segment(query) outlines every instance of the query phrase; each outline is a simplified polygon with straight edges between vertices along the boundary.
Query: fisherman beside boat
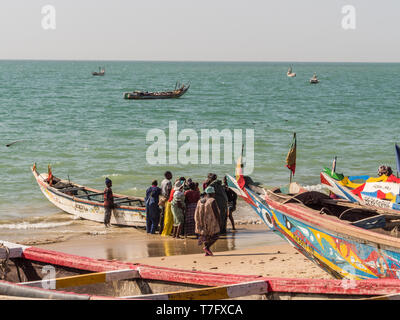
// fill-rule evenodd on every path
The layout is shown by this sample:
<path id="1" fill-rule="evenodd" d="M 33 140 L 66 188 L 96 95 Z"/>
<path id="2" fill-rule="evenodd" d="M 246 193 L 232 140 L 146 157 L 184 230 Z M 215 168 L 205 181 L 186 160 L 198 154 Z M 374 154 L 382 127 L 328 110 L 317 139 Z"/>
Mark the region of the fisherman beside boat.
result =
<path id="1" fill-rule="evenodd" d="M 104 191 L 104 206 L 105 212 L 104 221 L 105 227 L 109 227 L 111 226 L 110 222 L 112 211 L 114 208 L 114 200 L 113 193 L 111 188 L 112 186 L 112 181 L 108 178 L 106 178 L 105 181 L 106 187 Z"/>
<path id="2" fill-rule="evenodd" d="M 153 180 L 151 187 L 146 190 L 145 205 L 146 203 L 146 229 L 147 233 L 155 234 L 156 231 L 159 224 L 160 216 L 159 199 L 160 193 L 161 195 L 161 190 L 158 186 L 157 180 Z"/>

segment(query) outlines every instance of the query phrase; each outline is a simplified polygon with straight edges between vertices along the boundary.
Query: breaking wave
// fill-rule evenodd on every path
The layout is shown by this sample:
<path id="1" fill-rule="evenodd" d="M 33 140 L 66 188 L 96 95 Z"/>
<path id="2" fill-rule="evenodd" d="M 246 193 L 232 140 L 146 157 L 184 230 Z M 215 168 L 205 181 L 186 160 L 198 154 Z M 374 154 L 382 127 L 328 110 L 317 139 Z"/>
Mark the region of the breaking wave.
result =
<path id="1" fill-rule="evenodd" d="M 65 226 L 71 225 L 76 221 L 75 217 L 69 215 L 63 214 L 54 214 L 56 215 L 22 218 L 24 219 L 9 219 L 0 221 L 0 229 L 13 230 L 20 230 L 43 229 L 50 229 Z"/>
<path id="2" fill-rule="evenodd" d="M 47 222 L 31 223 L 26 221 L 24 222 L 16 223 L 4 224 L 0 224 L 0 229 L 7 229 L 11 230 L 13 229 L 18 230 L 39 229 L 46 229 L 53 228 L 70 225 L 74 223 L 74 221 L 64 222 Z"/>

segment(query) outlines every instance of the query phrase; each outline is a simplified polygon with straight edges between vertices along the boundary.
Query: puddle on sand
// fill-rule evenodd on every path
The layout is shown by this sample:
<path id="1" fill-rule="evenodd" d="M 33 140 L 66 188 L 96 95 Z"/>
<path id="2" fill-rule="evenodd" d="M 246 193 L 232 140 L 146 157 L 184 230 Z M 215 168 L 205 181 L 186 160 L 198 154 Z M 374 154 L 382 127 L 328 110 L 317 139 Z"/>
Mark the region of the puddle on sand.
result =
<path id="1" fill-rule="evenodd" d="M 198 241 L 193 237 L 189 237 L 185 239 L 174 239 L 171 237 L 163 237 L 157 234 L 153 235 L 146 234 L 145 230 L 137 229 L 121 229 L 114 232 L 107 232 L 106 234 L 88 235 L 76 238 L 63 242 L 40 245 L 39 246 L 43 248 L 84 256 L 100 259 L 131 261 L 138 258 L 151 257 L 156 257 L 202 253 L 201 246 L 198 245 Z M 285 243 L 283 239 L 268 230 L 262 225 L 252 225 L 244 227 L 239 225 L 236 232 L 228 232 L 228 234 L 223 236 L 212 246 L 213 252 L 218 252 L 255 247 L 264 245 Z"/>

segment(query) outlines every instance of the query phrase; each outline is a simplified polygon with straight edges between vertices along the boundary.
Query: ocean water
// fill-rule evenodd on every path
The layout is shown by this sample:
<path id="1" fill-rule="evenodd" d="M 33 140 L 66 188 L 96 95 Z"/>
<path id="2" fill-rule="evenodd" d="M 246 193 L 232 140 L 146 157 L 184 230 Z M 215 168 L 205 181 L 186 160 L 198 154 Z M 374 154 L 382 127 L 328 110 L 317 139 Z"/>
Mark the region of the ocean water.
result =
<path id="1" fill-rule="evenodd" d="M 269 186 L 288 183 L 289 171 L 285 166 L 285 159 L 291 143 L 293 132 L 297 132 L 297 165 L 295 180 L 304 185 L 318 188 L 320 170 L 331 165 L 333 158 L 337 156 L 337 171 L 347 174 L 375 174 L 379 164 L 387 164 L 396 169 L 394 143 L 399 142 L 400 98 L 400 64 L 324 63 L 297 63 L 293 65 L 297 78 L 286 77 L 288 63 L 129 62 L 0 61 L 0 222 L 13 225 L 11 221 L 51 215 L 60 211 L 44 198 L 29 169 L 35 161 L 40 172 L 47 171 L 47 165 L 52 164 L 54 175 L 94 188 L 103 189 L 105 176 L 112 178 L 114 192 L 132 195 L 142 195 L 153 179 L 162 180 L 163 173 L 167 168 L 177 176 L 191 177 L 201 183 L 209 172 L 215 172 L 221 177 L 227 173 L 234 174 L 234 164 L 182 164 L 150 165 L 146 159 L 146 152 L 152 143 L 145 140 L 150 129 L 161 129 L 168 135 L 169 121 L 177 121 L 178 130 L 193 129 L 200 135 L 201 129 L 254 130 L 254 164 L 253 179 Z M 166 90 L 174 88 L 177 81 L 192 83 L 189 91 L 179 99 L 140 101 L 122 99 L 124 92 L 136 90 Z M 99 66 L 106 66 L 105 77 L 93 77 L 90 72 L 97 71 Z M 321 82 L 314 86 L 307 82 L 316 71 Z M 5 144 L 22 140 L 7 148 Z"/>

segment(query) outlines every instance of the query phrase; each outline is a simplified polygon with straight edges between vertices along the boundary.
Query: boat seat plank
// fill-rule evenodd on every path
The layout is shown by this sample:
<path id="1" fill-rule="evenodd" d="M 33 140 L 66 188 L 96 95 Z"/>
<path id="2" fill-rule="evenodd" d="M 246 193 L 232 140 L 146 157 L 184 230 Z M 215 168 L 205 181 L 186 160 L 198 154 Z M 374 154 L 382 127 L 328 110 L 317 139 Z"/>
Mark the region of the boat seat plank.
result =
<path id="1" fill-rule="evenodd" d="M 64 193 L 67 192 L 71 192 L 83 190 L 86 188 L 84 187 L 68 187 L 59 189 L 57 190 Z"/>
<path id="2" fill-rule="evenodd" d="M 255 281 L 223 286 L 189 290 L 177 292 L 154 294 L 150 294 L 125 297 L 122 298 L 135 299 L 158 300 L 208 300 L 229 299 L 253 295 L 266 294 L 269 292 L 269 286 L 268 281 L 261 280 L 259 281 Z"/>
<path id="3" fill-rule="evenodd" d="M 77 198 L 87 198 L 93 196 L 105 195 L 104 194 L 104 192 L 99 192 L 101 193 L 94 193 L 82 195 L 74 196 Z"/>
<path id="4" fill-rule="evenodd" d="M 21 284 L 33 287 L 43 287 L 43 284 L 49 285 L 55 289 L 58 289 L 98 283 L 103 283 L 113 281 L 132 279 L 140 277 L 139 271 L 132 269 L 124 269 L 120 270 L 117 270 L 79 275 L 60 278 L 35 281 L 19 283 Z"/>

